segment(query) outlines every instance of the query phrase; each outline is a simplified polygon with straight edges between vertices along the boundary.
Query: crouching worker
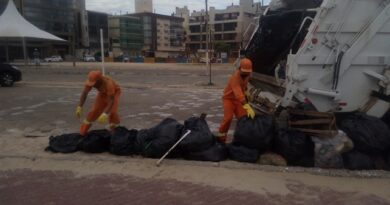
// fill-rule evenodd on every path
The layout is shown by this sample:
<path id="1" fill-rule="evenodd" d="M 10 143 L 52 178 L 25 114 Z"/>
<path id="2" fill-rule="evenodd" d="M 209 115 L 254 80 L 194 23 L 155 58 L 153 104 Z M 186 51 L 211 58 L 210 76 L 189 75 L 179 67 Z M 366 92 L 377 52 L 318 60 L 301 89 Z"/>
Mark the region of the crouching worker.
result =
<path id="1" fill-rule="evenodd" d="M 108 121 L 111 130 L 120 125 L 120 121 L 119 116 L 117 112 L 121 90 L 117 83 L 109 77 L 103 76 L 100 71 L 91 71 L 88 76 L 84 89 L 81 95 L 79 105 L 76 110 L 76 115 L 79 119 L 81 117 L 82 111 L 83 106 L 87 98 L 88 94 L 92 89 L 92 88 L 96 88 L 98 92 L 97 96 L 92 109 L 88 114 L 86 118 L 83 122 L 80 128 L 80 133 L 83 137 L 86 135 L 93 122 L 97 121 L 103 124 Z"/>
<path id="2" fill-rule="evenodd" d="M 233 114 L 238 119 L 246 115 L 252 119 L 256 116 L 254 111 L 247 101 L 245 94 L 247 90 L 247 85 L 249 81 L 252 71 L 252 62 L 247 58 L 245 58 L 240 61 L 240 65 L 238 70 L 231 76 L 227 85 L 224 90 L 223 101 L 224 115 L 223 120 L 219 128 L 218 141 L 226 144 L 227 135 L 230 125 L 233 119 Z"/>

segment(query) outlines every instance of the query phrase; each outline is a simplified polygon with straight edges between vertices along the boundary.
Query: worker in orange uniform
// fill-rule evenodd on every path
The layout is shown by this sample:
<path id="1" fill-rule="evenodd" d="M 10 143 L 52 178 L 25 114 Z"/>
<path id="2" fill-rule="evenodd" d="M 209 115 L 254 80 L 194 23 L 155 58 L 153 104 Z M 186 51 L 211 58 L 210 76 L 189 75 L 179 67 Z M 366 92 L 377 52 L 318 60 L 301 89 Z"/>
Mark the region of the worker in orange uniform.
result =
<path id="1" fill-rule="evenodd" d="M 247 102 L 245 94 L 247 90 L 247 85 L 251 75 L 252 71 L 252 62 L 247 58 L 243 58 L 240 62 L 239 69 L 231 76 L 227 85 L 224 90 L 223 101 L 224 113 L 224 117 L 219 129 L 218 140 L 223 143 L 226 143 L 227 135 L 234 114 L 238 120 L 245 115 L 253 119 L 255 117 L 255 113 L 251 106 Z"/>
<path id="2" fill-rule="evenodd" d="M 103 124 L 109 121 L 110 125 L 110 129 L 114 129 L 115 127 L 119 126 L 120 121 L 118 113 L 117 113 L 121 91 L 120 87 L 118 85 L 115 81 L 108 77 L 102 75 L 101 71 L 91 71 L 88 76 L 84 89 L 81 95 L 79 105 L 76 110 L 76 115 L 79 119 L 81 117 L 82 111 L 83 106 L 87 98 L 89 92 L 94 88 L 98 89 L 98 94 L 94 103 L 92 110 L 88 114 L 86 118 L 83 122 L 80 128 L 80 135 L 85 136 L 92 124 L 90 123 L 97 121 Z"/>

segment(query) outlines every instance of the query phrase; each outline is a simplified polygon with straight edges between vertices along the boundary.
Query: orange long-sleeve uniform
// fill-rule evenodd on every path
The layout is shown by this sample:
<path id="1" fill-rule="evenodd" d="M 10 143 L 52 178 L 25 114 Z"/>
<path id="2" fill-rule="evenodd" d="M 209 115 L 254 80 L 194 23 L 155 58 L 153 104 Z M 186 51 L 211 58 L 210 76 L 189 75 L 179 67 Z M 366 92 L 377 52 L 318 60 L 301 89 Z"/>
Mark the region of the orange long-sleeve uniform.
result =
<path id="1" fill-rule="evenodd" d="M 121 90 L 119 86 L 115 81 L 108 77 L 102 76 L 102 85 L 97 88 L 98 94 L 94 103 L 93 107 L 86 117 L 86 121 L 90 123 L 83 123 L 80 129 L 80 134 L 84 136 L 88 131 L 91 126 L 91 122 L 95 122 L 98 118 L 104 111 L 108 105 L 109 99 L 113 97 L 114 99 L 112 107 L 109 113 L 109 120 L 110 126 L 120 125 L 120 119 L 118 114 L 119 98 L 120 100 Z M 93 87 L 85 85 L 84 89 L 89 92 Z"/>
<path id="2" fill-rule="evenodd" d="M 224 113 L 224 117 L 219 130 L 220 133 L 227 134 L 232 120 L 234 114 L 238 120 L 240 118 L 247 114 L 246 110 L 243 107 L 243 103 L 246 103 L 245 93 L 248 83 L 250 77 L 242 78 L 238 69 L 230 78 L 228 83 L 224 90 L 224 94 L 222 99 L 223 101 Z"/>

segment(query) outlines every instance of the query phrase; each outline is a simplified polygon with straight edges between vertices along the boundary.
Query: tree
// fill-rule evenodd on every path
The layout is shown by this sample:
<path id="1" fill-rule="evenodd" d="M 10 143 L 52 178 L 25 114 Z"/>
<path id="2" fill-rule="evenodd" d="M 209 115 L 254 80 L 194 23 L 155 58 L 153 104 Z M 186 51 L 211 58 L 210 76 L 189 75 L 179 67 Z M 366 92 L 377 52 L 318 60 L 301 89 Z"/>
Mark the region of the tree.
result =
<path id="1" fill-rule="evenodd" d="M 228 44 L 224 42 L 218 42 L 215 44 L 215 48 L 216 52 L 220 53 L 223 52 L 229 53 L 231 49 L 231 48 L 230 44 Z"/>

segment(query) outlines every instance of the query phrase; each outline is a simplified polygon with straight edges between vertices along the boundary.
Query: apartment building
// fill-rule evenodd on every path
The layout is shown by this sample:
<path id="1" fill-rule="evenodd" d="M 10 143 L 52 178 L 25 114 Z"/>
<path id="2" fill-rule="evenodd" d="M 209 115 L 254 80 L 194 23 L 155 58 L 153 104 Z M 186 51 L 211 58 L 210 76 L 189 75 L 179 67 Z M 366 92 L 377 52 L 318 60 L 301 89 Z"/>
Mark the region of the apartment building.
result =
<path id="1" fill-rule="evenodd" d="M 208 34 L 212 42 L 209 49 L 213 50 L 216 44 L 220 42 L 228 44 L 230 48 L 230 57 L 237 57 L 239 53 L 239 49 L 244 45 L 247 40 L 245 36 L 244 37 L 246 31 L 255 20 L 253 19 L 261 13 L 263 8 L 260 3 L 256 3 L 252 0 L 240 0 L 239 5 L 231 5 L 224 9 L 217 9 L 213 7 L 210 7 L 208 13 L 209 19 L 208 24 L 209 24 L 207 29 L 205 25 L 206 19 L 206 10 L 194 11 L 188 16 L 188 24 L 184 24 L 184 28 L 188 30 L 187 36 L 186 47 L 192 52 L 203 53 L 206 48 L 207 36 Z M 187 8 L 177 8 L 174 16 L 183 15 L 189 12 Z"/>
<path id="2" fill-rule="evenodd" d="M 144 41 L 144 27 L 143 23 L 142 18 L 125 15 L 121 15 L 119 16 L 109 16 L 108 22 L 109 32 L 109 37 L 111 44 L 111 48 L 114 57 L 124 56 L 135 56 L 140 54 L 142 50 Z"/>
<path id="3" fill-rule="evenodd" d="M 146 12 L 142 13 L 130 14 L 128 16 L 138 17 L 142 19 L 143 25 L 144 42 L 143 51 L 143 55 L 147 57 L 156 57 L 161 58 L 176 57 L 182 54 L 185 50 L 185 45 L 184 40 L 185 40 L 183 24 L 184 19 L 179 17 L 158 14 Z"/>

